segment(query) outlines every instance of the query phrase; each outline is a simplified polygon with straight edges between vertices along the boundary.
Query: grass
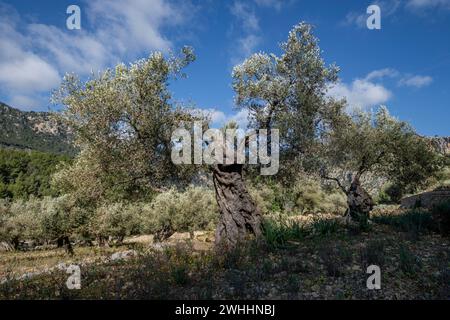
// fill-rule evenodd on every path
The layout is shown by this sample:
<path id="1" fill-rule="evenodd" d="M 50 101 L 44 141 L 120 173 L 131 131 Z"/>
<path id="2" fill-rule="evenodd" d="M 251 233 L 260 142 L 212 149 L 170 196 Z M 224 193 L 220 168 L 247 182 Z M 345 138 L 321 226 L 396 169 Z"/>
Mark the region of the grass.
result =
<path id="1" fill-rule="evenodd" d="M 292 242 L 305 240 L 307 238 L 324 238 L 339 234 L 339 232 L 343 230 L 343 227 L 337 219 L 325 219 L 315 218 L 311 223 L 302 223 L 297 221 L 266 219 L 263 224 L 264 236 L 265 244 L 272 248 L 276 248 L 289 246 Z"/>
<path id="2" fill-rule="evenodd" d="M 377 223 L 382 224 L 388 225 L 399 231 L 406 232 L 413 238 L 411 239 L 417 240 L 421 235 L 429 233 L 436 230 L 436 225 L 432 217 L 431 213 L 417 209 L 394 215 L 387 214 L 383 214 L 372 217 L 372 221 Z"/>
<path id="3" fill-rule="evenodd" d="M 364 269 L 371 265 L 376 265 L 380 267 L 384 267 L 386 260 L 385 254 L 385 249 L 386 245 L 384 240 L 369 240 L 365 247 L 361 248 L 360 252 L 360 256 L 361 262 L 364 265 Z"/>
<path id="4" fill-rule="evenodd" d="M 418 272 L 419 272 L 422 266 L 422 263 L 420 259 L 405 246 L 401 245 L 399 249 L 399 254 L 400 270 L 409 275 L 414 275 Z"/>

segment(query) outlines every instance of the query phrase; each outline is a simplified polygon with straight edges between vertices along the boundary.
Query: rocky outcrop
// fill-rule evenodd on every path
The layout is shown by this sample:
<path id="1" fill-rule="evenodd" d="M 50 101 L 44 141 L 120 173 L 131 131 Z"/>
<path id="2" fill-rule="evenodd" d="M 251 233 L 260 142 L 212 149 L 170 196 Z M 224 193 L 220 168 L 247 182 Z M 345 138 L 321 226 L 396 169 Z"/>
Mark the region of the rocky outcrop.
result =
<path id="1" fill-rule="evenodd" d="M 439 153 L 446 155 L 450 155 L 450 137 L 432 137 L 431 140 L 433 145 Z"/>
<path id="2" fill-rule="evenodd" d="M 438 204 L 446 201 L 450 201 L 450 190 L 444 190 L 438 190 L 426 192 L 408 197 L 403 198 L 401 201 L 401 207 L 407 209 L 418 207 L 429 209 Z"/>
<path id="3" fill-rule="evenodd" d="M 23 150 L 33 150 L 60 154 L 75 155 L 77 151 L 72 144 L 73 135 L 71 130 L 63 123 L 55 118 L 52 113 L 44 112 L 22 111 L 11 107 L 5 104 L 0 102 L 0 148 L 9 148 Z"/>

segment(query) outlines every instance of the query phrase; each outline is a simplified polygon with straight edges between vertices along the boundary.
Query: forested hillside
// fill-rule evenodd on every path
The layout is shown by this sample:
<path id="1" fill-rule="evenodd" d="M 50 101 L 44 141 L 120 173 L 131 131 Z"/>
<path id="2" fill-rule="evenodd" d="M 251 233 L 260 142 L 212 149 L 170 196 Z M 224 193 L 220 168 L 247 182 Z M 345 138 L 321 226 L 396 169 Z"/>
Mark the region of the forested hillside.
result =
<path id="1" fill-rule="evenodd" d="M 40 197 L 45 196 L 55 196 L 59 194 L 59 191 L 52 188 L 50 184 L 52 174 L 56 171 L 58 163 L 65 162 L 69 162 L 70 156 L 52 154 L 34 151 L 24 151 L 8 149 L 0 149 L 0 198 L 10 198 L 14 199 L 21 198 L 26 199 L 32 196 Z"/>

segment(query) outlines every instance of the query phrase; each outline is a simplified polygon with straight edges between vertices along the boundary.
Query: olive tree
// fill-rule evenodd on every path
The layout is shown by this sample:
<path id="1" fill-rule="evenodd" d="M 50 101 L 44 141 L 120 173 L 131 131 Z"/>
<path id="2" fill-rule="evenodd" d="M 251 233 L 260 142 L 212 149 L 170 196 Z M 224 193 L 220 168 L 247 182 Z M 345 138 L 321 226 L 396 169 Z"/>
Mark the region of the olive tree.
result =
<path id="1" fill-rule="evenodd" d="M 412 127 L 407 123 L 396 119 L 390 115 L 386 107 L 381 107 L 375 112 L 366 112 L 356 109 L 349 113 L 339 110 L 329 120 L 327 129 L 321 133 L 321 149 L 319 160 L 321 177 L 327 180 L 334 181 L 347 196 L 348 216 L 357 221 L 365 221 L 374 204 L 372 199 L 361 181 L 365 176 L 372 175 L 395 183 L 403 188 L 415 188 L 425 184 L 428 178 L 440 168 L 440 159 L 429 141 L 417 135 Z"/>
<path id="2" fill-rule="evenodd" d="M 169 80 L 184 75 L 180 70 L 195 59 L 192 49 L 184 47 L 181 56 L 172 56 L 168 58 L 159 52 L 152 53 L 147 59 L 143 59 L 129 65 L 119 64 L 114 68 L 94 75 L 86 81 L 82 81 L 74 74 L 66 74 L 60 88 L 54 95 L 54 101 L 64 106 L 61 117 L 75 133 L 75 141 L 81 151 L 74 165 L 65 167 L 57 176 L 60 184 L 78 192 L 85 198 L 94 201 L 113 198 L 120 199 L 140 198 L 188 176 L 187 168 L 173 164 L 171 160 L 171 133 L 182 121 L 191 120 L 193 116 L 187 110 L 174 106 L 168 88 Z"/>
<path id="3" fill-rule="evenodd" d="M 268 129 L 267 144 L 271 147 L 270 129 L 279 129 L 279 138 L 281 171 L 278 176 L 289 178 L 290 174 L 301 168 L 305 162 L 322 121 L 322 114 L 327 107 L 326 88 L 337 79 L 338 68 L 334 65 L 326 66 L 321 56 L 318 40 L 312 33 L 312 26 L 301 22 L 290 31 L 287 41 L 281 44 L 282 55 L 260 53 L 254 54 L 233 69 L 233 87 L 236 94 L 235 100 L 238 108 L 247 110 L 249 115 L 249 129 Z M 220 219 L 215 241 L 220 241 L 233 245 L 239 239 L 250 233 L 257 236 L 261 234 L 260 213 L 248 193 L 243 176 L 243 164 L 230 164 L 228 165 L 217 165 L 214 170 L 214 179 L 220 211 Z M 274 151 L 268 148 L 269 155 Z"/>

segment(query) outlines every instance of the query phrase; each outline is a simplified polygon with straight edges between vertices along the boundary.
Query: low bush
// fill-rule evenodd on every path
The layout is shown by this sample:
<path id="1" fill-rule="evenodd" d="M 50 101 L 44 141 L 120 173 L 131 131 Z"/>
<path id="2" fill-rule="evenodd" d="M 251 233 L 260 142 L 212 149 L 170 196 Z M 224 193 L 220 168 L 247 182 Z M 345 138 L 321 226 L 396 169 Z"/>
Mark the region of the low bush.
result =
<path id="1" fill-rule="evenodd" d="M 92 220 L 91 227 L 93 232 L 98 239 L 105 239 L 112 236 L 122 242 L 125 237 L 132 235 L 139 234 L 141 230 L 142 205 L 126 205 L 122 203 L 115 203 L 113 204 L 103 205 L 97 208 Z"/>
<path id="2" fill-rule="evenodd" d="M 277 213 L 284 213 L 290 215 L 312 213 L 334 213 L 339 214 L 344 213 L 347 207 L 346 198 L 344 194 L 334 188 L 328 188 L 324 186 L 316 179 L 302 177 L 304 178 L 298 179 L 290 188 L 276 183 L 262 184 L 258 184 L 250 187 L 250 193 L 252 197 L 258 205 L 262 213 L 266 215 Z"/>
<path id="3" fill-rule="evenodd" d="M 143 206 L 142 215 L 144 232 L 149 233 L 155 233 L 168 226 L 171 230 L 181 232 L 199 230 L 211 230 L 215 228 L 218 220 L 218 210 L 213 190 L 201 187 L 188 187 L 184 192 L 180 192 L 175 189 L 171 189 L 166 192 L 158 194 L 151 203 Z"/>

